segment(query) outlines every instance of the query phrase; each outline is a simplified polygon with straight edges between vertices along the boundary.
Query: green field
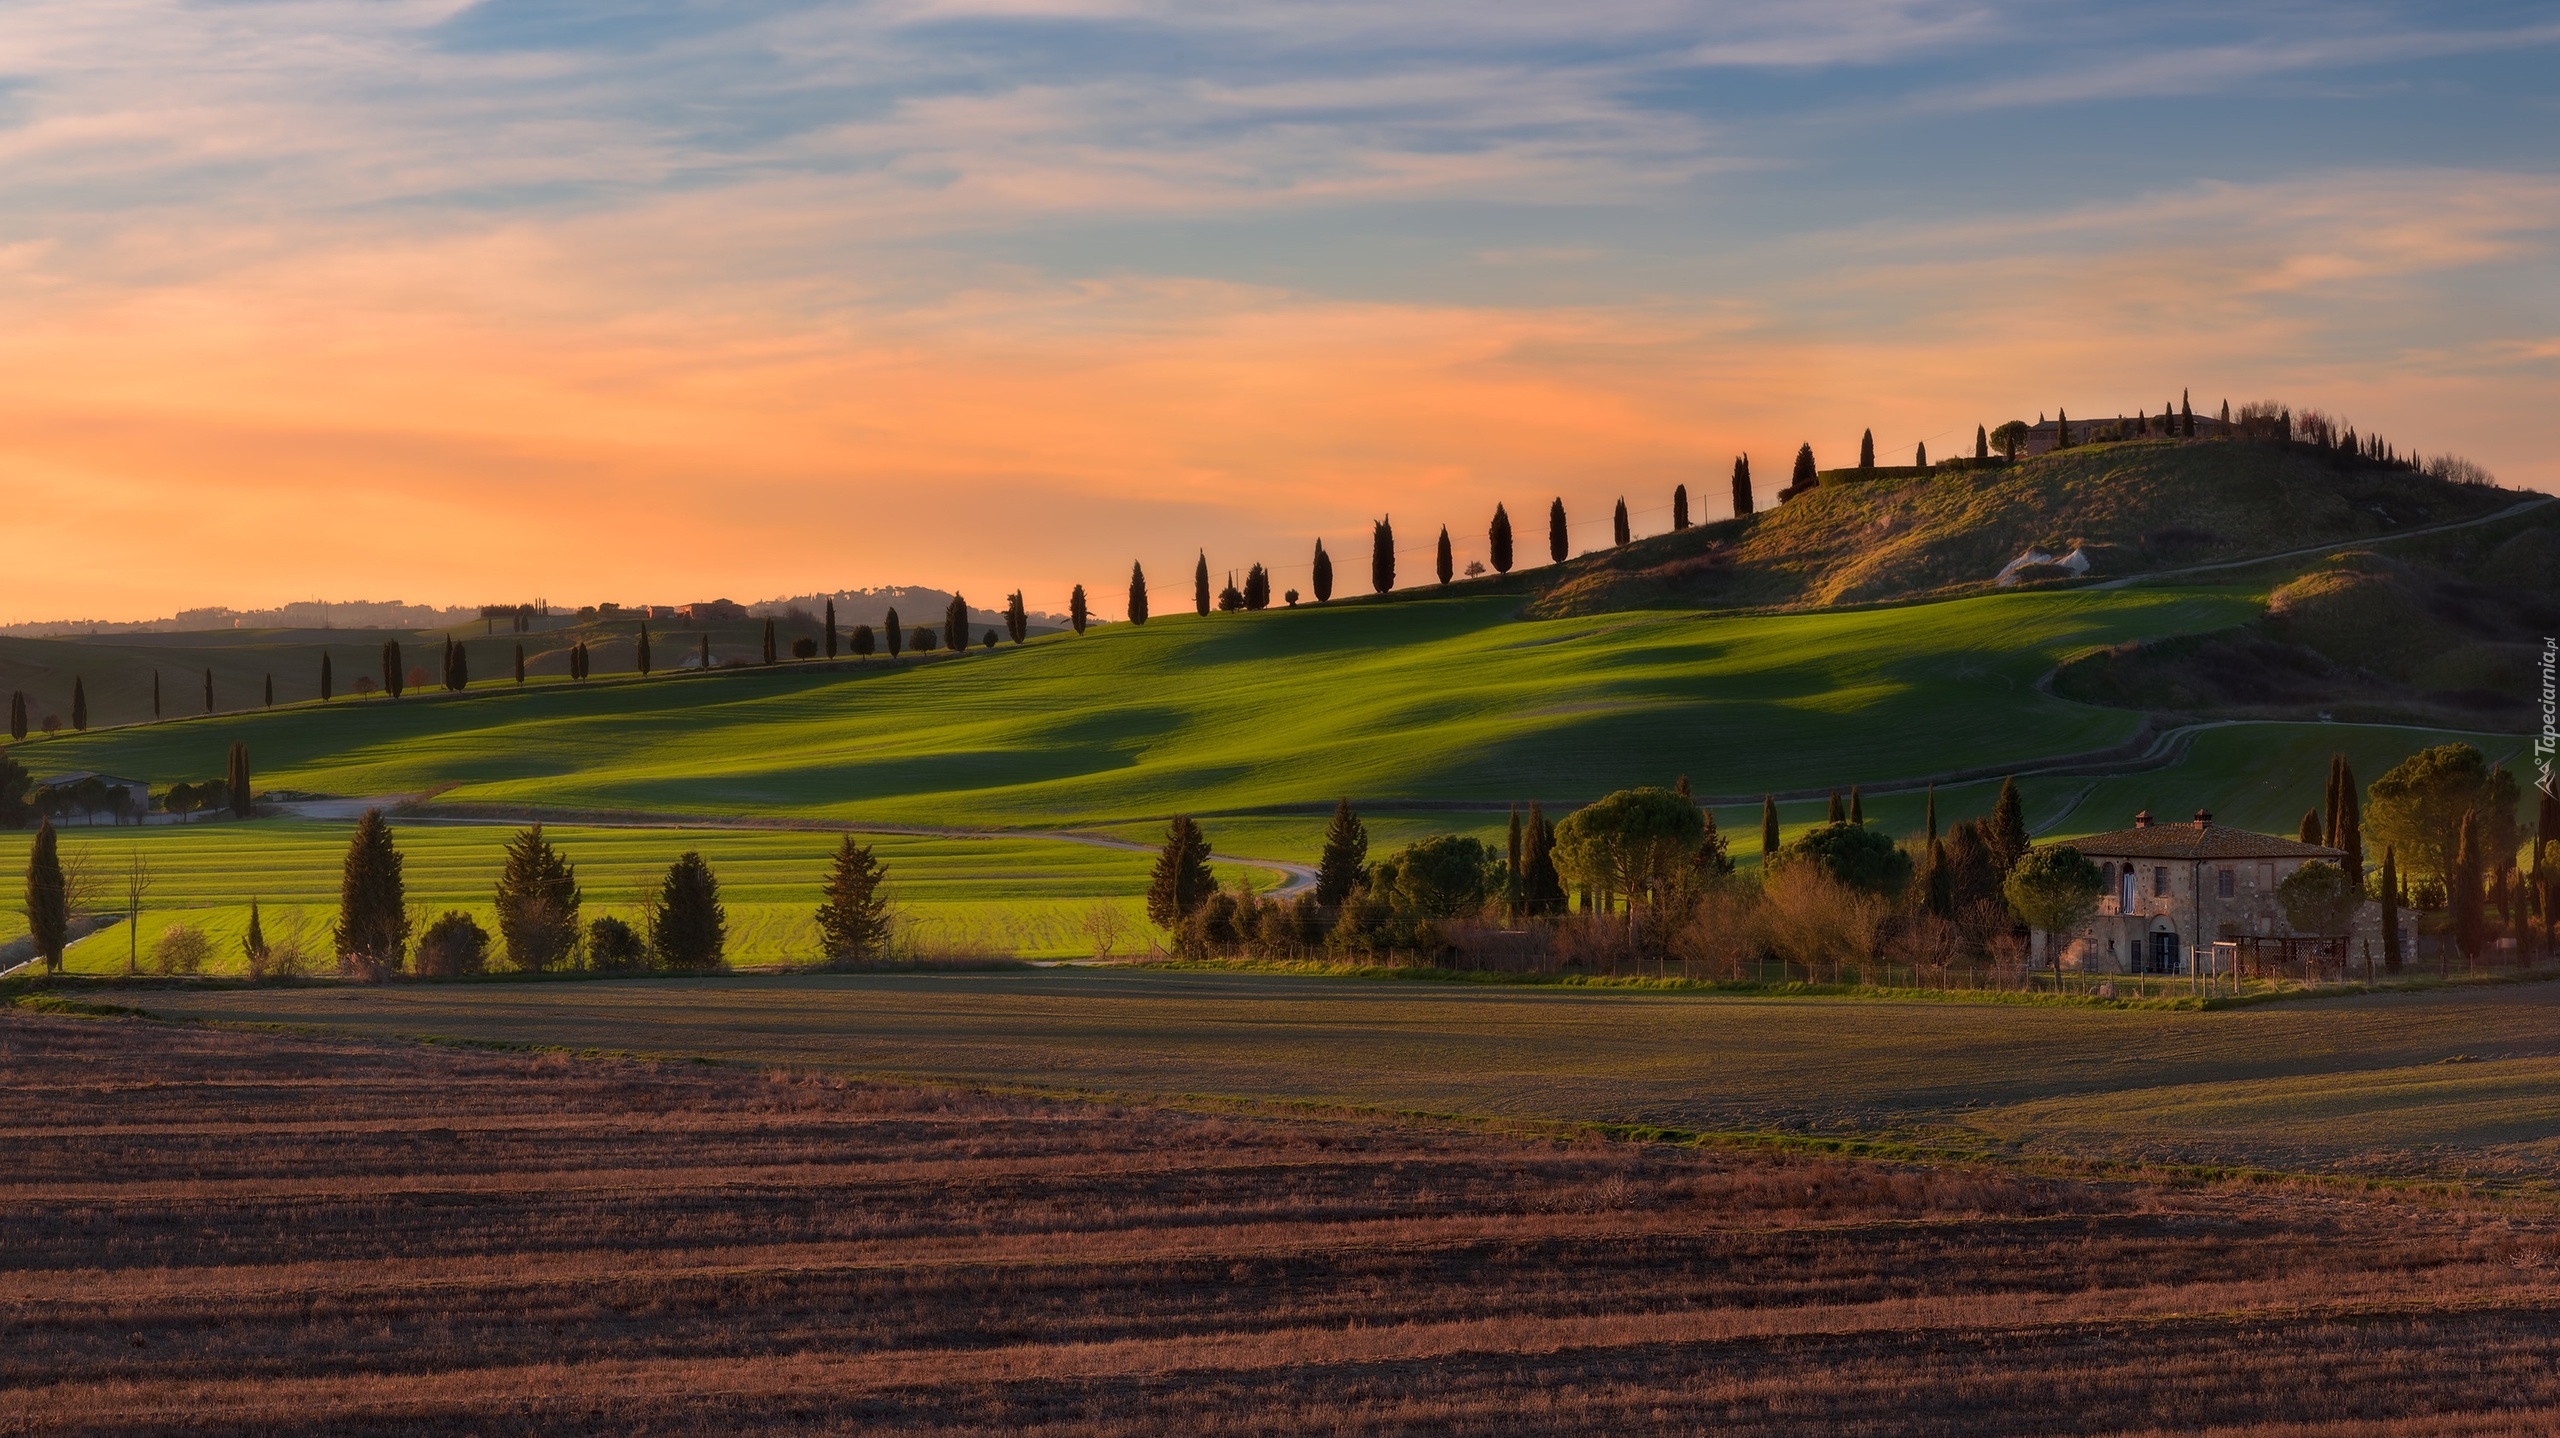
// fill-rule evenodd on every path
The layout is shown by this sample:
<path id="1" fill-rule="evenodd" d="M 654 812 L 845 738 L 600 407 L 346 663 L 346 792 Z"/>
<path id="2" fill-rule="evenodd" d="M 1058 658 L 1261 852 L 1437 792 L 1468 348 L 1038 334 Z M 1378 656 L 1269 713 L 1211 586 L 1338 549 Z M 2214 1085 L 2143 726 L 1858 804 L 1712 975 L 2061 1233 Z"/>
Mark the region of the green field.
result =
<path id="1" fill-rule="evenodd" d="M 1319 804 L 1335 796 L 1570 802 L 1685 772 L 1704 793 L 1870 782 L 2101 748 L 2130 736 L 2138 715 L 2053 699 L 2035 685 L 2060 657 L 2092 645 L 2232 624 L 2255 612 L 2251 595 L 2230 589 L 1998 595 L 1920 607 L 1760 616 L 1647 611 L 1587 620 L 1512 621 L 1513 598 L 1495 596 L 1169 619 L 921 666 L 806 665 L 644 681 L 488 686 L 473 694 L 304 706 L 54 740 L 22 749 L 35 771 L 94 768 L 156 780 L 215 774 L 232 739 L 247 741 L 262 785 L 361 796 L 445 789 L 443 800 L 684 814 L 790 814 L 894 823 L 1039 827 Z"/>
<path id="2" fill-rule="evenodd" d="M 1237 974 L 1063 969 L 1011 974 L 628 980 L 602 983 L 143 993 L 127 998 L 163 1014 L 667 1054 L 957 1082 L 1163 1099 L 1338 1104 L 1495 1119 L 1643 1124 L 1698 1131 L 1867 1139 L 1997 1155 L 2482 1179 L 2548 1188 L 2560 1141 L 2560 984 L 2379 996 L 2202 1012 L 1943 1001 L 1740 998 L 1644 991 L 1528 989 Z"/>
<path id="3" fill-rule="evenodd" d="M 172 922 L 198 926 L 215 940 L 219 972 L 235 971 L 252 896 L 271 940 L 301 930 L 307 946 L 325 954 L 336 911 L 338 872 L 352 826 L 344 823 L 266 821 L 255 823 L 63 830 L 64 857 L 103 877 L 102 907 L 120 910 L 128 855 L 142 854 L 154 877 L 142 922 L 134 929 L 117 924 L 72 945 L 65 958 L 72 972 L 123 973 L 137 933 L 146 965 L 150 943 Z M 888 867 L 890 892 L 912 941 L 929 948 L 1041 956 L 1091 954 L 1081 923 L 1097 904 L 1120 912 L 1134 944 L 1145 943 L 1143 896 L 1151 855 L 1029 837 L 939 838 L 881 835 L 864 839 Z M 546 830 L 579 871 L 587 919 L 613 914 L 639 924 L 645 899 L 672 859 L 687 848 L 701 851 L 722 881 L 733 964 L 811 962 L 817 957 L 812 918 L 824 870 L 839 837 L 823 832 L 567 827 Z M 493 887 L 509 827 L 482 825 L 396 824 L 412 913 L 419 923 L 452 907 L 472 912 L 494 935 Z M 30 835 L 0 833 L 0 867 L 20 872 Z M 1219 866 L 1222 881 L 1250 878 L 1265 890 L 1285 881 L 1279 872 Z M 24 916 L 15 905 L 0 913 L 0 942 L 25 934 Z"/>

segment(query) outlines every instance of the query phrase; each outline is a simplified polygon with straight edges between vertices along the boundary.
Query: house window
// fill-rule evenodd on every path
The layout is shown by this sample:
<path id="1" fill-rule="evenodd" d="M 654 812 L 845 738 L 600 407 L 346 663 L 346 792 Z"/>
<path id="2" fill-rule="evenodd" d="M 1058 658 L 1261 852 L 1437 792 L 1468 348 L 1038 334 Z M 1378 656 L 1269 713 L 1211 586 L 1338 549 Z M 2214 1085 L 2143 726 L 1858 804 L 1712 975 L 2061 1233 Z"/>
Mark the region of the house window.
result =
<path id="1" fill-rule="evenodd" d="M 2273 890 L 2276 885 L 2276 871 L 2274 863 L 2261 863 L 2259 867 L 2259 884 L 2263 890 Z"/>
<path id="2" fill-rule="evenodd" d="M 2233 899 L 2236 894 L 2236 873 L 2231 867 L 2220 867 L 2217 872 L 2217 896 L 2222 899 Z"/>
<path id="3" fill-rule="evenodd" d="M 2119 910 L 2123 913 L 2132 913 L 2137 899 L 2137 882 L 2135 866 L 2127 862 L 2123 867 L 2118 879 Z"/>
<path id="4" fill-rule="evenodd" d="M 2166 896 L 2169 892 L 2169 869 L 2165 866 L 2155 866 L 2153 873 L 2153 893 L 2155 897 Z"/>

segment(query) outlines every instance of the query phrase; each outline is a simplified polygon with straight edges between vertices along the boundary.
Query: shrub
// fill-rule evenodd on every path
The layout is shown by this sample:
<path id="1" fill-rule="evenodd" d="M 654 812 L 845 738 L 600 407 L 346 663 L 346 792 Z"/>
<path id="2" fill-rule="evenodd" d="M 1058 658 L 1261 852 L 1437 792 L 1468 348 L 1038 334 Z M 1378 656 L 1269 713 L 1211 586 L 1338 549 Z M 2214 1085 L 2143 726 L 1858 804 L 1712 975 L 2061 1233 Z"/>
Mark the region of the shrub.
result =
<path id="1" fill-rule="evenodd" d="M 422 978 L 441 979 L 480 974 L 485 968 L 490 936 L 468 913 L 451 909 L 432 922 L 418 940 L 416 954 L 417 972 Z"/>
<path id="2" fill-rule="evenodd" d="M 617 917 L 605 916 L 591 921 L 586 932 L 588 965 L 599 971 L 610 972 L 638 971 L 647 967 L 648 951 L 642 936 L 627 922 Z"/>
<path id="3" fill-rule="evenodd" d="M 1768 863 L 1773 874 L 1798 866 L 1818 868 L 1836 882 L 1851 890 L 1890 899 L 1899 896 L 1912 878 L 1912 858 L 1882 832 L 1844 820 L 1814 827 L 1784 845 Z"/>
<path id="4" fill-rule="evenodd" d="M 2289 924 L 2297 933 L 2322 936 L 2344 934 L 2348 929 L 2359 897 L 2341 866 L 2324 860 L 2311 860 L 2302 865 L 2280 883 L 2277 894 Z"/>
<path id="5" fill-rule="evenodd" d="M 166 975 L 192 975 L 200 973 L 212 954 L 212 943 L 202 931 L 186 924 L 173 924 L 166 928 L 153 946 L 151 953 L 155 972 Z"/>
<path id="6" fill-rule="evenodd" d="M 794 659 L 807 660 L 815 658 L 818 652 L 818 644 L 816 640 L 807 636 L 803 636 L 793 641 L 790 651 Z"/>

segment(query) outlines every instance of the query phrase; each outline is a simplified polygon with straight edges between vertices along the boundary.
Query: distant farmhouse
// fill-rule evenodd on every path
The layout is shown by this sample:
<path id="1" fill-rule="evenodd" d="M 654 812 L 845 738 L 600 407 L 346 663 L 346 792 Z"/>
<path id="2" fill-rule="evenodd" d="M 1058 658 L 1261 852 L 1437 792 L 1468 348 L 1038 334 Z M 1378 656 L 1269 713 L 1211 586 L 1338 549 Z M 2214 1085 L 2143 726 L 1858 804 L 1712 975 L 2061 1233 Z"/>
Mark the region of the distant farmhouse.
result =
<path id="1" fill-rule="evenodd" d="M 2073 841 L 2073 847 L 2098 866 L 2106 889 L 2089 924 L 2062 939 L 2062 965 L 2105 974 L 2186 974 L 2218 942 L 2256 967 L 2264 961 L 2345 963 L 2382 950 L 2379 906 L 2369 901 L 2359 907 L 2349 934 L 2308 936 L 2290 929 L 2277 893 L 2282 882 L 2309 860 L 2342 863 L 2343 851 L 2213 823 L 2202 809 L 2187 823 L 2155 823 L 2147 810 L 2137 815 L 2133 827 Z M 2417 953 L 2416 915 L 2402 912 L 2402 953 Z M 2054 935 L 2035 934 L 2037 961 L 2051 963 Z"/>
<path id="2" fill-rule="evenodd" d="M 2158 415 L 2120 416 L 2102 419 L 2068 419 L 2070 446 L 2147 437 L 2171 437 L 2172 426 L 2188 422 L 2178 416 L 2165 413 Z M 2041 420 L 2025 430 L 2019 446 L 2019 458 L 2033 457 L 2055 451 L 2062 436 L 2060 420 Z M 2197 413 L 2191 420 L 2196 438 L 2221 437 L 2238 432 L 2236 424 Z"/>

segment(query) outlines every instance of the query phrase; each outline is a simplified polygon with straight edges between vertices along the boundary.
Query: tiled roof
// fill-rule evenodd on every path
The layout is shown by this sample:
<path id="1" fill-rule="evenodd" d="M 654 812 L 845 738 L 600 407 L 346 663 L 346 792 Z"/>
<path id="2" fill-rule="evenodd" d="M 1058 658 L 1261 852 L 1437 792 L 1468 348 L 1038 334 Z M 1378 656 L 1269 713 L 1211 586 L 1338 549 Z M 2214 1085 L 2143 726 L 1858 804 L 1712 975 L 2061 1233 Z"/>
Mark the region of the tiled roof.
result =
<path id="1" fill-rule="evenodd" d="M 2181 860 L 2266 859 L 2286 858 L 2339 860 L 2345 856 L 2341 850 L 2212 823 L 2163 822 L 2094 835 L 2071 841 L 2071 845 L 2083 855 L 2101 858 L 2151 858 Z"/>

